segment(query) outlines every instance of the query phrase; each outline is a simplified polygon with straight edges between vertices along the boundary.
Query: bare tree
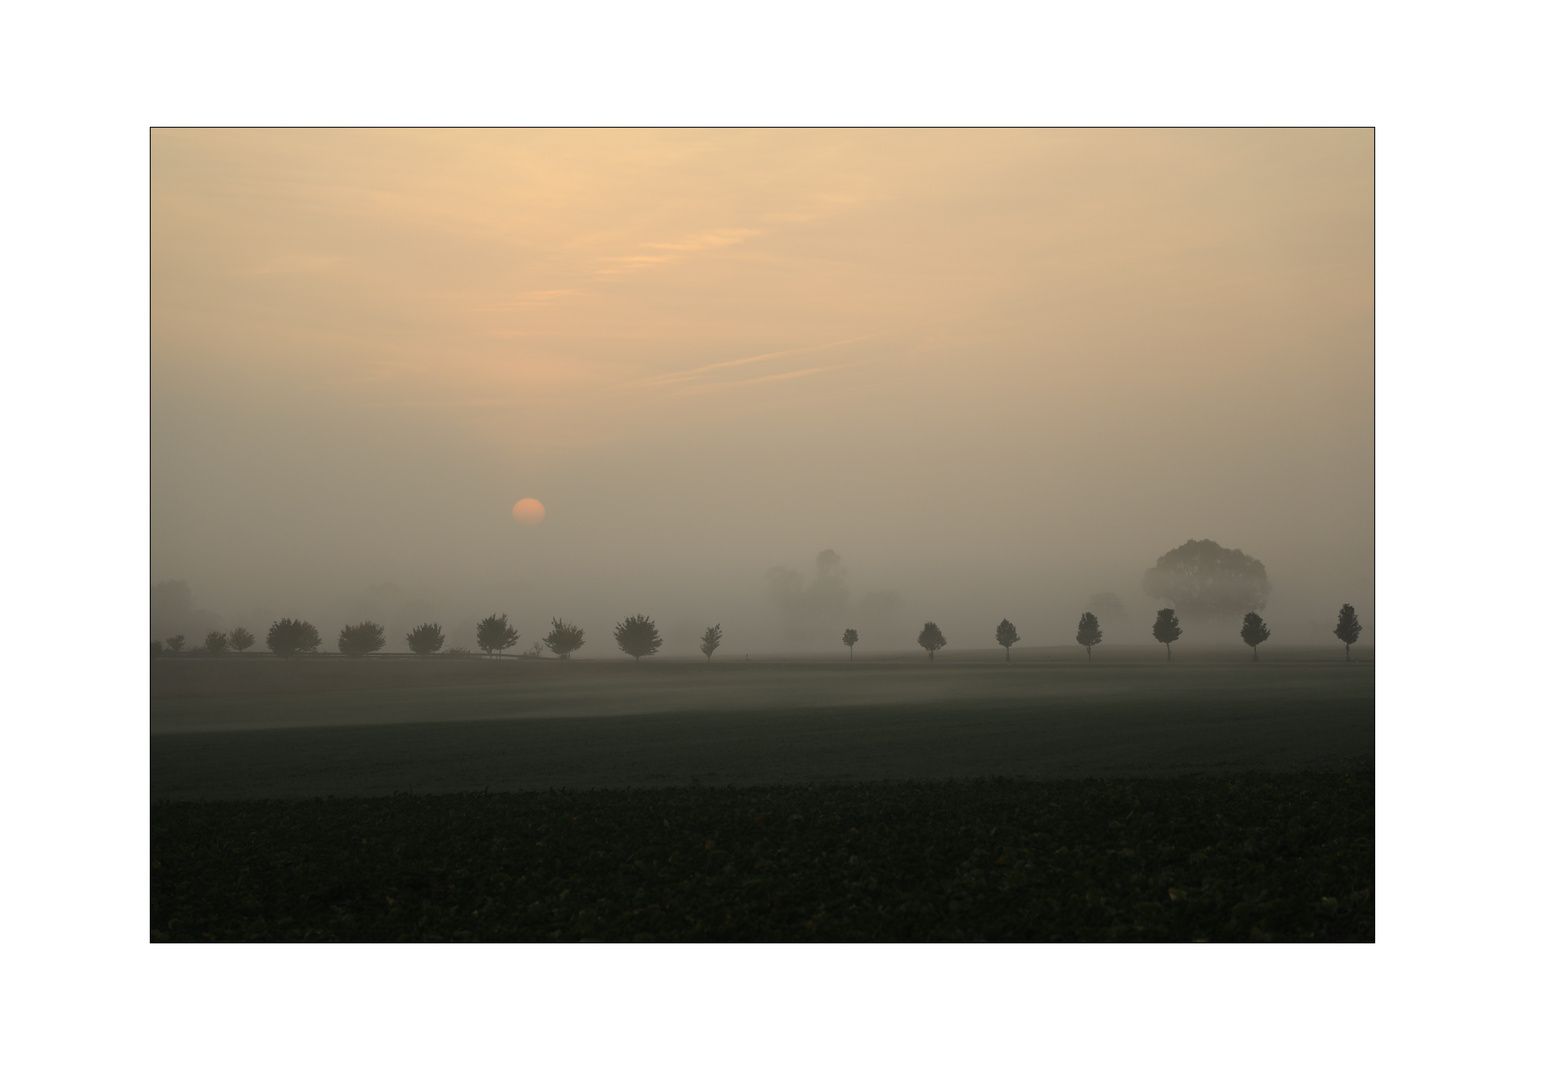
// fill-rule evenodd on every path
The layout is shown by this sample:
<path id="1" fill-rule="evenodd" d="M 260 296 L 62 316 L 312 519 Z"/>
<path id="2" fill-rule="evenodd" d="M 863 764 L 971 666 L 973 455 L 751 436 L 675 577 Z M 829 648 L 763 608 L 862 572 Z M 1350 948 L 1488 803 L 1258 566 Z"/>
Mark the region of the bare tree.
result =
<path id="1" fill-rule="evenodd" d="M 572 652 L 582 648 L 584 644 L 584 630 L 553 617 L 551 631 L 545 636 L 544 643 L 562 660 L 567 660 Z"/>
<path id="2" fill-rule="evenodd" d="M 722 634 L 719 624 L 707 629 L 702 636 L 700 648 L 709 663 L 713 654 L 721 644 Z"/>
<path id="3" fill-rule="evenodd" d="M 846 645 L 850 653 L 850 660 L 854 662 L 854 646 L 858 640 L 858 632 L 854 629 L 846 629 L 842 638 L 842 643 Z"/>
<path id="4" fill-rule="evenodd" d="M 1079 644 L 1086 648 L 1089 660 L 1091 659 L 1091 648 L 1102 642 L 1102 633 L 1096 615 L 1090 612 L 1084 612 L 1080 619 L 1076 639 Z"/>
<path id="5" fill-rule="evenodd" d="M 237 652 L 243 652 L 255 644 L 255 636 L 243 626 L 238 626 L 229 633 L 229 645 Z"/>
<path id="6" fill-rule="evenodd" d="M 934 661 L 934 653 L 939 649 L 946 646 L 947 642 L 936 623 L 927 621 L 917 639 L 917 643 L 928 652 L 928 660 Z"/>
<path id="7" fill-rule="evenodd" d="M 1173 608 L 1165 608 L 1158 611 L 1156 621 L 1153 625 L 1153 636 L 1167 647 L 1167 660 L 1171 662 L 1171 644 L 1177 641 L 1183 633 Z"/>
<path id="8" fill-rule="evenodd" d="M 1244 643 L 1252 648 L 1255 662 L 1257 658 L 1257 646 L 1267 640 L 1271 635 L 1267 625 L 1256 612 L 1248 612 L 1244 617 L 1240 633 Z"/>
<path id="9" fill-rule="evenodd" d="M 1362 629 L 1357 619 L 1353 605 L 1345 604 L 1340 609 L 1337 626 L 1334 631 L 1335 635 L 1345 643 L 1345 655 L 1346 661 L 1351 661 L 1350 646 L 1357 641 Z"/>
<path id="10" fill-rule="evenodd" d="M 1020 640 L 1018 633 L 1013 623 L 1004 618 L 996 629 L 996 641 L 1006 649 L 1006 657 L 1009 663 L 1011 647 Z"/>
<path id="11" fill-rule="evenodd" d="M 639 662 L 642 657 L 656 653 L 663 643 L 651 618 L 640 614 L 629 616 L 615 627 L 614 636 L 621 651 L 632 656 Z"/>

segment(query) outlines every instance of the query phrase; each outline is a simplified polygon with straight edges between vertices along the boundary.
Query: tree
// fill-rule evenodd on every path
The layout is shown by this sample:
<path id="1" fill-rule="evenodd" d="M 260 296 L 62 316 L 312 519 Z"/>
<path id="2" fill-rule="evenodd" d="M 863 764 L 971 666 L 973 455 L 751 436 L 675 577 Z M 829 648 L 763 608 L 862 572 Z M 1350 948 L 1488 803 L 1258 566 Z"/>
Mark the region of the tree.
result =
<path id="1" fill-rule="evenodd" d="M 243 627 L 239 626 L 229 633 L 229 646 L 238 652 L 243 652 L 255 644 L 255 638 L 250 631 Z"/>
<path id="2" fill-rule="evenodd" d="M 173 653 L 180 653 L 185 641 L 185 635 L 181 634 L 177 634 L 166 639 L 166 647 Z"/>
<path id="3" fill-rule="evenodd" d="M 1271 636 L 1268 627 L 1256 612 L 1248 612 L 1244 617 L 1240 634 L 1245 644 L 1253 648 L 1255 662 L 1257 659 L 1257 646 L 1265 641 Z"/>
<path id="4" fill-rule="evenodd" d="M 490 655 L 494 650 L 501 656 L 504 650 L 513 647 L 517 642 L 519 635 L 517 631 L 509 628 L 506 615 L 487 616 L 477 624 L 476 635 L 478 647 Z"/>
<path id="5" fill-rule="evenodd" d="M 273 622 L 266 636 L 266 643 L 270 651 L 281 657 L 291 657 L 299 653 L 313 652 L 319 649 L 321 642 L 320 635 L 314 626 L 308 622 L 287 618 Z"/>
<path id="6" fill-rule="evenodd" d="M 1345 643 L 1345 655 L 1346 661 L 1351 661 L 1349 650 L 1350 646 L 1357 641 L 1362 629 L 1357 619 L 1353 605 L 1345 604 L 1340 609 L 1337 626 L 1334 631 L 1335 635 Z"/>
<path id="7" fill-rule="evenodd" d="M 626 618 L 615 626 L 614 636 L 620 650 L 633 657 L 639 662 L 642 657 L 656 653 L 663 643 L 652 620 L 644 615 L 638 614 Z"/>
<path id="8" fill-rule="evenodd" d="M 939 649 L 946 646 L 947 642 L 939 628 L 934 622 L 926 622 L 920 634 L 917 639 L 917 643 L 928 652 L 928 660 L 934 661 L 934 653 Z"/>
<path id="9" fill-rule="evenodd" d="M 1171 660 L 1171 644 L 1177 641 L 1183 633 L 1173 608 L 1163 608 L 1158 611 L 1156 621 L 1153 627 L 1153 635 L 1158 641 L 1166 646 L 1168 662 Z"/>
<path id="10" fill-rule="evenodd" d="M 436 623 L 423 623 L 410 630 L 406 638 L 409 649 L 414 653 L 425 658 L 443 648 L 445 636 L 441 626 Z"/>
<path id="11" fill-rule="evenodd" d="M 1006 656 L 1009 663 L 1010 657 L 1010 648 L 1020 640 L 1018 633 L 1013 623 L 1004 618 L 996 629 L 996 641 L 1006 649 Z"/>
<path id="12" fill-rule="evenodd" d="M 376 623 L 367 620 L 358 624 L 344 626 L 338 637 L 338 650 L 345 655 L 356 658 L 381 650 L 385 644 L 384 628 Z"/>
<path id="13" fill-rule="evenodd" d="M 581 648 L 584 644 L 584 630 L 553 617 L 552 623 L 553 629 L 545 636 L 544 643 L 563 660 L 568 659 L 571 653 Z"/>
<path id="14" fill-rule="evenodd" d="M 842 638 L 842 643 L 845 644 L 850 652 L 850 658 L 853 663 L 854 660 L 854 645 L 858 640 L 858 632 L 854 629 L 846 629 Z"/>
<path id="15" fill-rule="evenodd" d="M 152 660 L 160 656 L 163 650 L 162 642 L 158 640 L 152 640 L 150 647 L 150 655 Z"/>
<path id="16" fill-rule="evenodd" d="M 1159 557 L 1155 566 L 1144 573 L 1143 589 L 1151 598 L 1171 600 L 1188 614 L 1202 619 L 1219 616 L 1232 616 L 1248 610 L 1262 610 L 1271 589 L 1263 563 L 1237 549 L 1226 549 L 1208 539 L 1201 541 L 1191 540 Z"/>
<path id="17" fill-rule="evenodd" d="M 218 656 L 226 652 L 229 646 L 229 636 L 222 632 L 210 631 L 205 638 L 205 646 L 210 656 Z"/>
<path id="18" fill-rule="evenodd" d="M 1087 649 L 1089 661 L 1091 659 L 1091 647 L 1102 642 L 1102 634 L 1096 615 L 1090 612 L 1085 612 L 1081 616 L 1076 637 L 1077 642 Z"/>
<path id="19" fill-rule="evenodd" d="M 710 662 L 712 654 L 721 645 L 722 635 L 719 623 L 707 629 L 701 639 L 700 648 Z"/>

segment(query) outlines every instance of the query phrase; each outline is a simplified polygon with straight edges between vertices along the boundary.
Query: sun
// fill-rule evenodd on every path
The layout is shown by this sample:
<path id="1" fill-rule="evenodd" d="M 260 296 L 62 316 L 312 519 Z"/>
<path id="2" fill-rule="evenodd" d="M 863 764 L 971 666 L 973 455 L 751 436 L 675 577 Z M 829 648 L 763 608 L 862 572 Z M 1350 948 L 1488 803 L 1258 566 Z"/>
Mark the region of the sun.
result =
<path id="1" fill-rule="evenodd" d="M 521 524 L 529 526 L 537 525 L 544 520 L 546 512 L 544 505 L 537 499 L 527 497 L 517 500 L 512 509 L 512 514 L 515 520 Z"/>

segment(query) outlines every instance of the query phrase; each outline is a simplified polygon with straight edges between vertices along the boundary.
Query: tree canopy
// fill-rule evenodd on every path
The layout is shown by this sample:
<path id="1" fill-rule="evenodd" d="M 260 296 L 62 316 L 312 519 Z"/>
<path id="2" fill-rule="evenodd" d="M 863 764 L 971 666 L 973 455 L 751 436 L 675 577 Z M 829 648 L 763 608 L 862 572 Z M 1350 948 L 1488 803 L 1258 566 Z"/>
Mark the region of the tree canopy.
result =
<path id="1" fill-rule="evenodd" d="M 255 636 L 244 627 L 238 626 L 229 633 L 229 646 L 238 652 L 243 652 L 255 644 Z"/>
<path id="2" fill-rule="evenodd" d="M 501 656 L 504 650 L 512 647 L 518 642 L 519 632 L 509 627 L 506 615 L 487 616 L 477 624 L 476 635 L 478 647 L 490 655 L 494 650 Z"/>
<path id="3" fill-rule="evenodd" d="M 319 649 L 321 642 L 320 634 L 313 625 L 308 622 L 287 618 L 273 622 L 266 636 L 266 643 L 270 651 L 279 656 L 287 657 L 306 652 L 313 652 Z"/>
<path id="4" fill-rule="evenodd" d="M 385 642 L 384 628 L 379 624 L 367 620 L 358 624 L 346 625 L 339 634 L 338 645 L 339 652 L 349 657 L 360 657 L 383 649 Z"/>
<path id="5" fill-rule="evenodd" d="M 1103 635 L 1096 615 L 1091 612 L 1084 612 L 1079 621 L 1076 639 L 1078 643 L 1087 649 L 1088 658 L 1091 659 L 1091 647 L 1101 643 Z"/>
<path id="6" fill-rule="evenodd" d="M 847 646 L 850 653 L 850 658 L 854 661 L 854 645 L 859 641 L 858 630 L 847 628 L 842 637 L 842 643 Z"/>
<path id="7" fill-rule="evenodd" d="M 1006 649 L 1007 660 L 1009 660 L 1011 646 L 1021 640 L 1013 623 L 1004 618 L 996 629 L 995 635 L 998 643 Z"/>
<path id="8" fill-rule="evenodd" d="M 656 653 L 663 643 L 654 623 L 649 617 L 638 614 L 628 617 L 616 625 L 614 632 L 615 639 L 620 650 L 640 662 L 640 658 Z"/>
<path id="9" fill-rule="evenodd" d="M 1154 567 L 1144 572 L 1143 585 L 1145 593 L 1153 598 L 1173 601 L 1174 605 L 1201 619 L 1217 616 L 1232 616 L 1248 610 L 1262 610 L 1272 588 L 1262 562 L 1236 549 L 1227 549 L 1208 539 L 1200 541 L 1191 540 L 1160 557 Z"/>
<path id="10" fill-rule="evenodd" d="M 1357 619 L 1353 605 L 1345 604 L 1340 609 L 1337 626 L 1334 631 L 1335 635 L 1344 642 L 1346 659 L 1351 659 L 1349 651 L 1350 646 L 1357 641 L 1362 629 Z"/>
<path id="11" fill-rule="evenodd" d="M 436 623 L 422 623 L 408 632 L 406 640 L 409 648 L 413 653 L 425 657 L 442 649 L 445 641 L 445 636 L 441 626 Z"/>
<path id="12" fill-rule="evenodd" d="M 1153 626 L 1153 635 L 1158 641 L 1166 646 L 1168 660 L 1171 661 L 1171 644 L 1176 642 L 1183 632 L 1173 608 L 1163 608 L 1158 611 L 1156 620 Z"/>
<path id="13" fill-rule="evenodd" d="M 712 654 L 721 645 L 722 635 L 720 623 L 707 629 L 702 636 L 700 648 L 710 662 Z"/>
<path id="14" fill-rule="evenodd" d="M 1251 647 L 1254 653 L 1254 662 L 1257 658 L 1257 646 L 1264 642 L 1270 637 L 1271 633 L 1266 624 L 1256 612 L 1248 612 L 1244 617 L 1240 634 L 1245 644 Z"/>
<path id="15" fill-rule="evenodd" d="M 928 652 L 928 660 L 934 660 L 934 652 L 947 645 L 947 641 L 935 622 L 926 622 L 920 634 L 917 639 L 917 643 Z"/>
<path id="16" fill-rule="evenodd" d="M 210 631 L 205 637 L 205 647 L 210 656 L 219 656 L 226 652 L 230 643 L 229 635 L 218 631 Z"/>
<path id="17" fill-rule="evenodd" d="M 584 631 L 576 626 L 554 617 L 552 621 L 552 628 L 543 640 L 545 645 L 551 649 L 562 660 L 568 659 L 571 653 L 584 647 Z"/>
<path id="18" fill-rule="evenodd" d="M 185 643 L 185 635 L 181 634 L 177 634 L 166 638 L 166 648 L 173 653 L 179 653 Z"/>

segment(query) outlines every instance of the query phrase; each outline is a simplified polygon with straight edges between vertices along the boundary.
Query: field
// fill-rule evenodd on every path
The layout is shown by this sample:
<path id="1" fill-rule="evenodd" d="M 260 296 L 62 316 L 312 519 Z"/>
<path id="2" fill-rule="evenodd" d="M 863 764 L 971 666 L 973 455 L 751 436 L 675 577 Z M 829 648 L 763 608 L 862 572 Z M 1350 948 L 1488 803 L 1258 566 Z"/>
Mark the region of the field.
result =
<path id="1" fill-rule="evenodd" d="M 189 659 L 151 663 L 152 937 L 174 940 L 1373 940 L 1373 665 L 1278 649 L 1261 662 L 1193 650 L 1172 664 L 1106 650 L 1090 663 L 1076 650 L 1020 650 L 1008 666 L 998 655 L 864 661 L 656 662 Z"/>

